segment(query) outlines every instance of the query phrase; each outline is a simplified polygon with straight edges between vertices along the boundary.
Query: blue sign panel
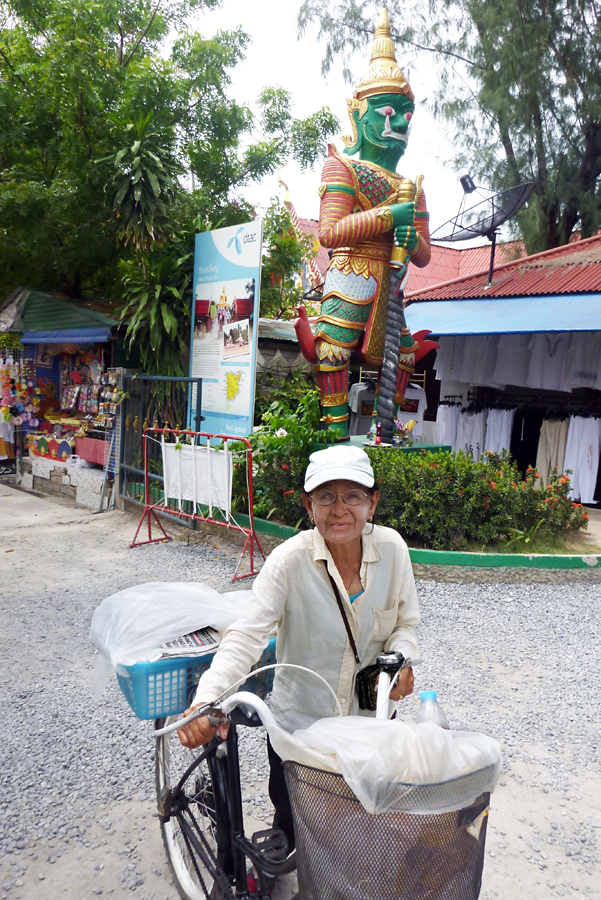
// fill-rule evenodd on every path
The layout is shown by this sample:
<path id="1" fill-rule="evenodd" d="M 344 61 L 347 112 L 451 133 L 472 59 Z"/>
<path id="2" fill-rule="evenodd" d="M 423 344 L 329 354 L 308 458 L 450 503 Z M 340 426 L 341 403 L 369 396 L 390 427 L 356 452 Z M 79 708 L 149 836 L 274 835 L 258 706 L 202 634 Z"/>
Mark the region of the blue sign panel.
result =
<path id="1" fill-rule="evenodd" d="M 255 395 L 262 242 L 262 219 L 248 223 L 197 234 L 195 248 L 190 377 L 202 377 L 202 414 L 206 417 L 201 429 L 215 434 L 222 433 L 245 437 L 252 433 Z M 191 409 L 195 410 L 195 395 L 193 391 Z"/>

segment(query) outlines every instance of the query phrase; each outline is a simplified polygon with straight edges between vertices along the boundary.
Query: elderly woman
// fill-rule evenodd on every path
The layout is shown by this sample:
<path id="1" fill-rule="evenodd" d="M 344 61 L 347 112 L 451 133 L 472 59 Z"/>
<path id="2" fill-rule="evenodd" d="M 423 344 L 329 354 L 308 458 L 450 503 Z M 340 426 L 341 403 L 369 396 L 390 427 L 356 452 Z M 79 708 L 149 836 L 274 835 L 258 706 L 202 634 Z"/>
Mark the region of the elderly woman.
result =
<path id="1" fill-rule="evenodd" d="M 417 656 L 415 628 L 419 620 L 417 597 L 407 546 L 395 530 L 371 524 L 379 497 L 368 455 L 357 447 L 338 445 L 312 453 L 306 473 L 302 498 L 314 528 L 292 537 L 272 552 L 254 583 L 253 594 L 243 617 L 227 630 L 212 664 L 199 683 L 193 707 L 211 702 L 251 670 L 277 627 L 277 662 L 298 664 L 321 674 L 333 688 L 346 715 L 375 715 L 360 708 L 356 688 L 357 673 L 374 662 L 382 650 L 399 651 L 409 658 Z M 276 672 L 270 707 L 278 723 L 288 731 L 306 727 L 317 719 L 334 715 L 334 699 L 324 685 L 310 674 L 283 667 Z M 269 745 L 271 771 L 269 791 L 276 810 L 274 825 L 283 829 L 293 847 L 294 834 L 281 761 Z M 207 718 L 198 718 L 179 731 L 180 741 L 192 749 L 211 740 L 216 733 Z M 397 700 L 413 692 L 412 669 L 404 669 L 389 697 Z"/>

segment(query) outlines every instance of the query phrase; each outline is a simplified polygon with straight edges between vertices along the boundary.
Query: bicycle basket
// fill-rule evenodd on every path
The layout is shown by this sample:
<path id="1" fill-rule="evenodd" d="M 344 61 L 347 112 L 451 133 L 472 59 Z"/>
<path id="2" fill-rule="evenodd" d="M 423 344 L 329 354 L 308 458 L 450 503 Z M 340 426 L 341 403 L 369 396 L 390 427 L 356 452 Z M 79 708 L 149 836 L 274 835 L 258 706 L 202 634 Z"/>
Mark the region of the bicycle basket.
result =
<path id="1" fill-rule="evenodd" d="M 116 672 L 118 683 L 129 705 L 140 719 L 152 719 L 182 713 L 188 707 L 190 691 L 197 685 L 202 673 L 208 669 L 215 654 L 208 654 L 201 657 L 163 659 L 152 662 L 142 662 L 129 666 L 116 665 Z M 276 663 L 276 640 L 274 636 L 269 643 L 255 667 Z M 257 676 L 266 681 L 269 691 L 273 685 L 274 670 L 269 670 Z"/>
<path id="2" fill-rule="evenodd" d="M 434 814 L 417 814 L 406 811 L 391 810 L 375 815 L 367 812 L 341 776 L 288 761 L 284 765 L 294 815 L 300 900 L 448 900 L 475 900 L 479 896 L 483 867 L 489 793 L 483 793 L 470 805 L 458 811 Z M 446 784 L 411 786 L 429 790 L 431 804 L 437 804 L 432 792 L 449 790 Z"/>

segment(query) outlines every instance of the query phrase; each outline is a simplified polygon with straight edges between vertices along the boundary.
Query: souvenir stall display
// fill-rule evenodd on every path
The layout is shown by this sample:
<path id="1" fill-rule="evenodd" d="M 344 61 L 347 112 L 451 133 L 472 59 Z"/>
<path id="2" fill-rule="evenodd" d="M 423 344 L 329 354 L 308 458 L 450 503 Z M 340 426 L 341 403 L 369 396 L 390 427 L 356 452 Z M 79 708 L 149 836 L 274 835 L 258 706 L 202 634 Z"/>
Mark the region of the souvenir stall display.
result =
<path id="1" fill-rule="evenodd" d="M 538 486 L 544 487 L 555 468 L 562 474 L 570 470 L 570 494 L 573 500 L 591 504 L 601 501 L 601 332 L 559 332 L 546 333 L 494 335 L 468 335 L 441 337 L 435 365 L 436 373 L 443 386 L 443 399 L 439 402 L 436 419 L 436 438 L 478 459 L 486 451 L 498 453 L 508 450 L 522 472 L 531 467 Z M 446 395 L 445 387 L 455 392 Z"/>
<path id="2" fill-rule="evenodd" d="M 109 369 L 99 376 L 99 385 L 81 385 L 78 404 L 81 411 L 89 410 L 89 414 L 83 418 L 75 439 L 75 452 L 81 459 L 105 467 L 109 461 L 111 438 L 115 427 L 117 408 L 120 398 L 119 383 L 120 377 L 117 369 Z"/>
<path id="3" fill-rule="evenodd" d="M 42 393 L 36 382 L 34 360 L 20 358 L 19 351 L 7 350 L 5 355 L 0 356 L 0 460 L 3 470 L 7 462 L 15 459 L 15 434 L 27 427 L 37 427 Z"/>
<path id="4" fill-rule="evenodd" d="M 106 466 L 116 415 L 116 405 L 110 401 L 114 394 L 118 376 L 114 370 L 105 371 L 103 346 L 84 346 L 61 344 L 36 349 L 36 359 L 39 366 L 47 354 L 50 361 L 49 369 L 57 364 L 53 361 L 58 357 L 58 378 L 58 390 L 52 385 L 52 396 L 48 390 L 40 422 L 36 423 L 37 429 L 26 436 L 30 454 L 36 456 L 46 456 L 64 461 L 73 454 L 88 464 Z"/>

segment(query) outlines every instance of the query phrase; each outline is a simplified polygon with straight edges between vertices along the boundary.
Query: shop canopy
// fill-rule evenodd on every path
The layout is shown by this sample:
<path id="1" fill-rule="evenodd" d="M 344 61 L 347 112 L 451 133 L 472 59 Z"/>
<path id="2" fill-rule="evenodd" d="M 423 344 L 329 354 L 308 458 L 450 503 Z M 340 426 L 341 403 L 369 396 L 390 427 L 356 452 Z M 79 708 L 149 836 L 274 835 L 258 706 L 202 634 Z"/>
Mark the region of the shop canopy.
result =
<path id="1" fill-rule="evenodd" d="M 27 344 L 66 344 L 101 343 L 109 340 L 112 330 L 118 326 L 118 321 L 84 305 L 78 305 L 39 291 L 20 288 L 0 308 L 0 330 L 24 332 L 20 342 Z"/>
<path id="2" fill-rule="evenodd" d="M 548 332 L 601 331 L 601 296 L 597 293 L 585 294 L 567 294 L 551 296 L 532 296 L 495 299 L 491 298 L 460 300 L 436 300 L 416 302 L 408 306 L 405 311 L 407 323 L 413 334 L 425 328 L 437 336 L 454 335 Z"/>

